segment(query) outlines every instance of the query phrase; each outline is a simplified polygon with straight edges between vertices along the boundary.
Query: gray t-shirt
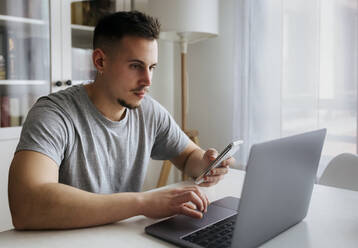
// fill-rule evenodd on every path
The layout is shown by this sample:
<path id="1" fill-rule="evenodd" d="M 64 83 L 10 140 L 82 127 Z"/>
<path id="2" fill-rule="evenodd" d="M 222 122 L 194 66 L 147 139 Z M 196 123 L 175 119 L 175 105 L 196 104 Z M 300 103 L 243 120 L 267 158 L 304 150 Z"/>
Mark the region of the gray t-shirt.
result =
<path id="1" fill-rule="evenodd" d="M 22 150 L 32 150 L 42 153 L 54 160 L 59 167 L 59 182 L 91 192 L 100 193 L 108 193 L 140 191 L 146 172 L 150 157 L 154 159 L 163 160 L 172 158 L 180 154 L 187 145 L 189 141 L 188 137 L 184 134 L 170 115 L 160 104 L 149 96 L 145 96 L 141 104 L 137 109 L 132 110 L 126 109 L 125 118 L 118 122 L 109 120 L 101 114 L 89 98 L 83 85 L 78 85 L 56 93 L 40 98 L 29 112 L 23 127 L 20 140 L 15 152 Z"/>

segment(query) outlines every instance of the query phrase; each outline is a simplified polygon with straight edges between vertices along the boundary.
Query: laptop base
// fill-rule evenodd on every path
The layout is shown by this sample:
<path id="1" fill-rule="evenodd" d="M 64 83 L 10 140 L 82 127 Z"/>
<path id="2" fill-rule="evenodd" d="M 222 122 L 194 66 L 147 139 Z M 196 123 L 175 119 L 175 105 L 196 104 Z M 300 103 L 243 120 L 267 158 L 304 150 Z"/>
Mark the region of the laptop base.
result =
<path id="1" fill-rule="evenodd" d="M 213 202 L 208 206 L 207 212 L 204 215 L 202 219 L 196 219 L 182 215 L 178 215 L 151 225 L 145 228 L 146 233 L 156 237 L 170 242 L 183 247 L 201 247 L 182 238 L 194 232 L 216 223 L 237 214 L 237 211 L 239 203 L 239 198 L 233 197 L 226 197 Z"/>

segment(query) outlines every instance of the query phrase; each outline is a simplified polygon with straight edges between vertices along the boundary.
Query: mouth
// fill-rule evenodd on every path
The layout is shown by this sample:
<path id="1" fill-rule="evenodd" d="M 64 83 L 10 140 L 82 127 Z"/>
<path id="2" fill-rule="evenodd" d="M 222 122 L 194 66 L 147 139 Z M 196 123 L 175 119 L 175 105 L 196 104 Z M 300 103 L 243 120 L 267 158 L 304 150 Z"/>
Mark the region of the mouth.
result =
<path id="1" fill-rule="evenodd" d="M 146 93 L 146 91 L 137 91 L 139 92 L 134 92 L 134 93 L 137 97 L 141 99 L 144 98 L 144 97 Z"/>
<path id="2" fill-rule="evenodd" d="M 145 94 L 149 92 L 149 91 L 148 87 L 139 87 L 137 88 L 133 90 L 132 89 L 133 94 L 137 96 L 140 99 L 144 98 Z"/>

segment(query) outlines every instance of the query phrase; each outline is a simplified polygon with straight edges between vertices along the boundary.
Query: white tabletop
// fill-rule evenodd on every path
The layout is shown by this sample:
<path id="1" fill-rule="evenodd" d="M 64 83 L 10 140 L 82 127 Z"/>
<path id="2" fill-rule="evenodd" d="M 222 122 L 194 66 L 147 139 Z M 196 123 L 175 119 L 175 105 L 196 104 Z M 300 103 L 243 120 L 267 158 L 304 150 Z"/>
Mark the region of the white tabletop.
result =
<path id="1" fill-rule="evenodd" d="M 332 247 L 358 248 L 358 192 L 317 185 L 316 184 L 313 194 L 308 214 L 302 222 L 263 245 L 262 247 Z M 34 247 L 38 248 L 45 247 L 57 248 L 78 247 L 88 248 L 97 247 L 176 247 L 168 243 L 157 239 L 145 234 L 144 227 L 157 221 L 141 216 L 137 216 L 121 222 L 114 224 L 97 227 L 62 231 L 17 231 L 13 230 L 5 231 L 0 233 L 0 247 Z M 203 188 L 211 202 L 226 196 L 240 196 L 240 194 L 245 173 L 241 171 L 231 169 L 226 178 L 217 185 L 209 188 Z M 174 184 L 166 187 L 172 187 L 190 184 L 188 181 L 182 183 Z"/>

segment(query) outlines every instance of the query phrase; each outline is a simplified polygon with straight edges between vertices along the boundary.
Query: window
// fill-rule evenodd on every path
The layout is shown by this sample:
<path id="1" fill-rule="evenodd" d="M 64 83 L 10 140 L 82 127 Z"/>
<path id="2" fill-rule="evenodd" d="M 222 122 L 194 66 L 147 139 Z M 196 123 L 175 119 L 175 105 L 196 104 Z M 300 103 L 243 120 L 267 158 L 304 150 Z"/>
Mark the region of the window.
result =
<path id="1" fill-rule="evenodd" d="M 235 113 L 236 121 L 241 120 L 242 125 L 241 136 L 246 142 L 246 148 L 241 152 L 242 163 L 246 162 L 249 147 L 254 143 L 324 127 L 328 129 L 327 137 L 322 155 L 320 171 L 322 171 L 329 160 L 333 157 L 344 152 L 357 153 L 357 112 L 358 52 L 358 0 L 272 0 L 266 1 L 241 1 L 240 10 L 248 13 L 245 18 L 238 20 L 244 33 L 238 36 L 237 63 L 245 68 L 239 68 L 238 83 L 240 87 L 237 93 L 239 98 L 244 100 L 239 102 Z"/>

